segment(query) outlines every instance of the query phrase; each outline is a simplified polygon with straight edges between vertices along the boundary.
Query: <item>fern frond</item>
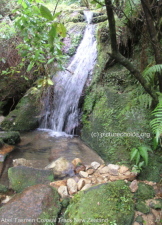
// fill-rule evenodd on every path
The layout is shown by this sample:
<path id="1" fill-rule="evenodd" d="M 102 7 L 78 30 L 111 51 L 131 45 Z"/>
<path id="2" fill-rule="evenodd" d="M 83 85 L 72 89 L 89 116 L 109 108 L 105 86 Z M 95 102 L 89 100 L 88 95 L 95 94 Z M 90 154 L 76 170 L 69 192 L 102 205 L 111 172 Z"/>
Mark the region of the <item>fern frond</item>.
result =
<path id="1" fill-rule="evenodd" d="M 162 64 L 156 64 L 158 65 L 154 65 L 150 67 L 148 67 L 143 71 L 143 75 L 147 75 L 159 72 L 162 72 Z"/>
<path id="2" fill-rule="evenodd" d="M 152 98 L 149 94 L 145 93 L 142 94 L 137 97 L 136 98 L 136 99 L 140 104 L 142 106 L 145 108 L 150 108 L 152 104 Z"/>
<path id="3" fill-rule="evenodd" d="M 153 132 L 156 136 L 156 141 L 158 142 L 159 139 L 162 134 L 162 101 L 160 101 L 158 105 L 156 107 L 152 112 L 152 115 L 155 117 L 151 120 L 150 124 L 152 128 Z"/>

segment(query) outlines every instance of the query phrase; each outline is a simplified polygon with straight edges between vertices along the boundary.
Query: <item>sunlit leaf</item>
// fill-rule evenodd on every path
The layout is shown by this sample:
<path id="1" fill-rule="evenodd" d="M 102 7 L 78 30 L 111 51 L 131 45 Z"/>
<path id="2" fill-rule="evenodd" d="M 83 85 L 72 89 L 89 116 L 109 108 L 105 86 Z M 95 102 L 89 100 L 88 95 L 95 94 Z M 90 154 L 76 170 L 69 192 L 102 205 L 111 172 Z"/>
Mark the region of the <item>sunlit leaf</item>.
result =
<path id="1" fill-rule="evenodd" d="M 52 80 L 49 78 L 47 80 L 48 85 L 53 85 L 54 84 Z"/>
<path id="2" fill-rule="evenodd" d="M 53 20 L 53 17 L 49 9 L 46 7 L 42 5 L 41 4 L 40 9 L 41 15 L 45 18 L 51 21 Z"/>
<path id="3" fill-rule="evenodd" d="M 66 27 L 62 24 L 60 23 L 59 25 L 58 23 L 57 30 L 61 37 L 62 36 L 64 39 L 66 36 Z"/>

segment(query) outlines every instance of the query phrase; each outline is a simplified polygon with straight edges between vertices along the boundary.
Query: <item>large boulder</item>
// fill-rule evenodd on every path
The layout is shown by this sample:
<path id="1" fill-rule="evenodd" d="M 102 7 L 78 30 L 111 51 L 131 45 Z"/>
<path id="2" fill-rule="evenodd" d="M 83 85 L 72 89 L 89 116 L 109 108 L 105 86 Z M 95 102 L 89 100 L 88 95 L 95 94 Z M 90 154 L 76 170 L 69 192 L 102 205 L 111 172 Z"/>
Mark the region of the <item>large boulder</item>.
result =
<path id="1" fill-rule="evenodd" d="M 39 123 L 40 103 L 38 100 L 39 91 L 33 88 L 32 88 L 28 90 L 28 91 L 25 95 L 20 101 L 14 110 L 10 112 L 8 116 L 3 120 L 1 124 L 1 128 L 4 130 L 11 131 L 29 131 L 34 129 L 38 127 Z"/>
<path id="2" fill-rule="evenodd" d="M 29 167 L 21 166 L 16 166 L 18 167 L 13 167 L 9 168 L 8 172 L 8 176 L 10 185 L 10 189 L 11 188 L 17 192 L 21 192 L 22 191 L 26 188 L 37 184 L 47 184 L 54 180 L 54 177 L 52 171 L 48 170 L 37 169 Z"/>
<path id="3" fill-rule="evenodd" d="M 28 188 L 24 191 L 22 193 L 18 194 L 12 198 L 9 202 L 0 209 L 0 225 L 9 224 L 17 224 L 21 225 L 26 224 L 30 225 L 45 224 L 51 224 L 55 225 L 61 206 L 59 200 L 59 196 L 56 190 L 50 186 L 46 185 L 39 184 Z"/>
<path id="4" fill-rule="evenodd" d="M 110 183 L 98 185 L 90 188 L 85 191 L 82 191 L 75 195 L 67 209 L 65 213 L 65 220 L 70 221 L 74 225 L 81 224 L 79 225 L 86 224 L 113 224 L 128 225 L 132 225 L 133 220 L 134 216 L 134 204 L 131 192 L 127 184 L 123 181 L 116 181 Z"/>

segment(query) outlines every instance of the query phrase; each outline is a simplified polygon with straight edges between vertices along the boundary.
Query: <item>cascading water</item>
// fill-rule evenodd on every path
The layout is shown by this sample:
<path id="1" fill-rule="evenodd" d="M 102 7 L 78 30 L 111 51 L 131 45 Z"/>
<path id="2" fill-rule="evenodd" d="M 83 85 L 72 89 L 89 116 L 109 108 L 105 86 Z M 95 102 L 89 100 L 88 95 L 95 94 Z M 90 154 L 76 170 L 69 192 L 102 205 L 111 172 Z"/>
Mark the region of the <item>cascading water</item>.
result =
<path id="1" fill-rule="evenodd" d="M 47 99 L 46 98 L 45 104 L 45 108 L 46 112 L 41 124 L 41 128 L 50 129 L 61 132 L 63 131 L 69 134 L 74 134 L 74 130 L 79 124 L 79 111 L 78 107 L 80 98 L 82 94 L 84 87 L 88 77 L 91 73 L 94 67 L 97 55 L 96 41 L 94 35 L 95 29 L 95 25 L 90 24 L 92 17 L 92 12 L 86 11 L 85 14 L 87 21 L 88 25 L 86 27 L 83 39 L 80 44 L 71 62 L 66 71 L 62 71 L 53 77 L 54 84 L 54 89 L 52 94 L 53 98 L 52 101 L 49 95 Z"/>

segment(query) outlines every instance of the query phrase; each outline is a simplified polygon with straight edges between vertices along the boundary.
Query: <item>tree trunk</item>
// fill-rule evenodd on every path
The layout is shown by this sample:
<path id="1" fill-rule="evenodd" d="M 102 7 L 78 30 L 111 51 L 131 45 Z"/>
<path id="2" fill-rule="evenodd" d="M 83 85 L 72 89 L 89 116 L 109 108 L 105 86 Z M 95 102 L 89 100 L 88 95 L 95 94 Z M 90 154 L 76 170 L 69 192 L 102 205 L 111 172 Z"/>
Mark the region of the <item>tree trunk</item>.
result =
<path id="1" fill-rule="evenodd" d="M 136 68 L 134 66 L 129 60 L 122 55 L 120 53 L 117 46 L 116 32 L 116 28 L 114 15 L 112 1 L 110 0 L 105 0 L 106 9 L 108 17 L 109 26 L 111 45 L 112 53 L 109 55 L 113 58 L 129 70 L 140 83 L 148 94 L 153 98 L 156 103 L 158 103 L 158 101 L 157 94 L 153 91 L 151 87 L 143 77 L 139 70 Z"/>

